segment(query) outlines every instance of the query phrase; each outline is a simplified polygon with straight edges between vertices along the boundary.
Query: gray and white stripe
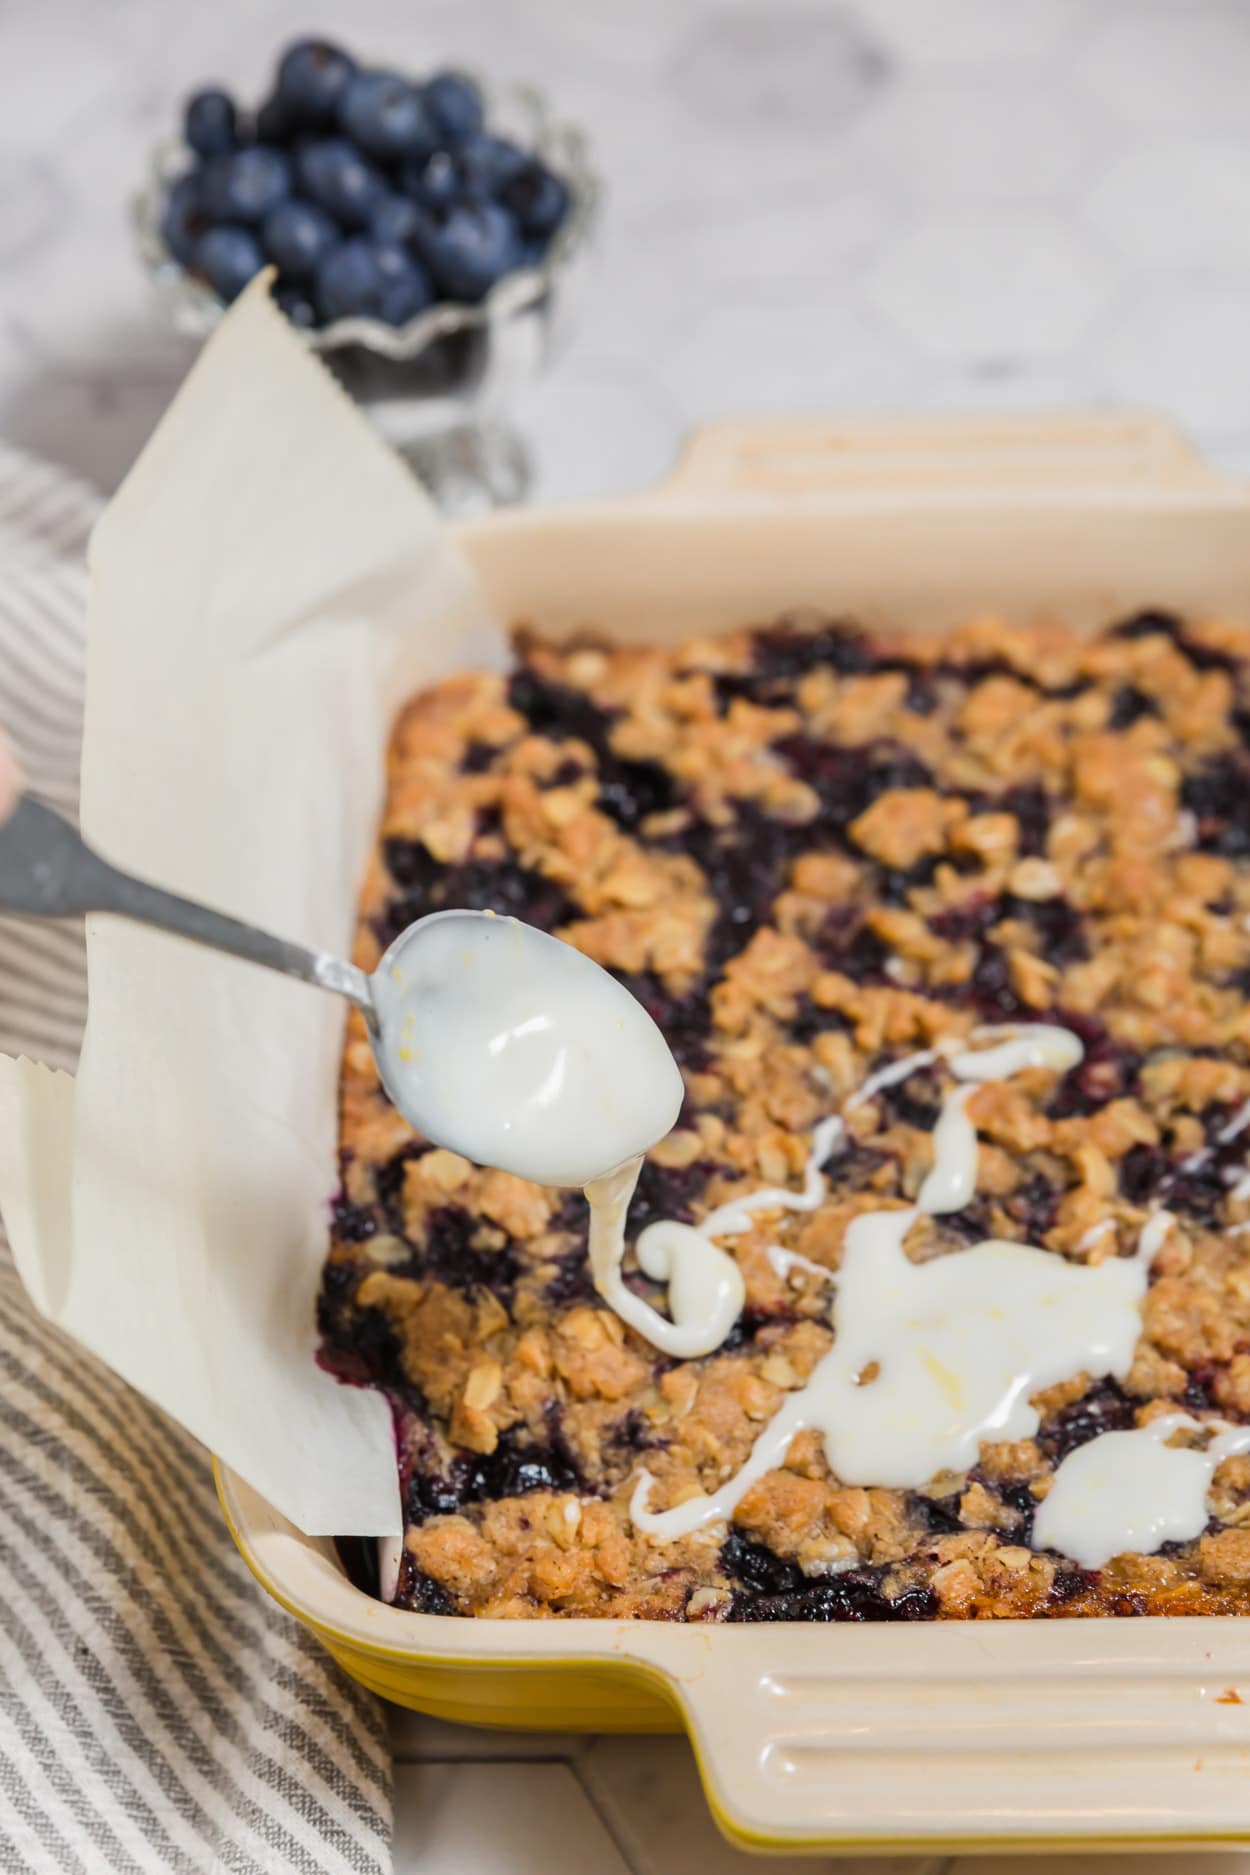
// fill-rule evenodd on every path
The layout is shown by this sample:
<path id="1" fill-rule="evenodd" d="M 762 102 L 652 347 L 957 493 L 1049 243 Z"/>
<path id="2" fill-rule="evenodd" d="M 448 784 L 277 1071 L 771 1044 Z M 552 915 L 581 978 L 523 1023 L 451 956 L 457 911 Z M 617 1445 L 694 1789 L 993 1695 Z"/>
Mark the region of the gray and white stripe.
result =
<path id="1" fill-rule="evenodd" d="M 0 1875 L 159 1871 L 379 1875 L 390 1867 L 391 1765 L 379 1704 L 341 1673 L 310 1636 L 258 1591 L 234 1550 L 219 1515 L 206 1455 L 189 1437 L 33 1312 L 0 1240 Z M 98 510 L 97 497 L 61 472 L 0 445 L 0 722 L 13 738 L 30 787 L 70 813 L 77 801 L 86 538 Z M 86 1010 L 84 937 L 78 923 L 37 926 L 0 917 L 0 1049 L 72 1068 Z"/>

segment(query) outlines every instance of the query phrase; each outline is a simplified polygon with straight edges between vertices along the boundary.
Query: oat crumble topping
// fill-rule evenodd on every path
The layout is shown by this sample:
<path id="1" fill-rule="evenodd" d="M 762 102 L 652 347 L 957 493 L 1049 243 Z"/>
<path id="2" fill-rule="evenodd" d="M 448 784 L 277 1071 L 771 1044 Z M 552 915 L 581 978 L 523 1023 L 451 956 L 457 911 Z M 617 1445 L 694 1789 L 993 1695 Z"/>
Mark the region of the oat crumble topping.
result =
<path id="1" fill-rule="evenodd" d="M 747 1308 L 724 1348 L 700 1361 L 667 1359 L 620 1322 L 590 1287 L 584 1200 L 478 1167 L 417 1137 L 384 1098 L 358 1016 L 352 1015 L 342 1081 L 342 1183 L 321 1299 L 322 1362 L 343 1378 L 384 1389 L 397 1417 L 407 1528 L 399 1601 L 422 1611 L 513 1617 L 616 1616 L 697 1620 L 833 1620 L 1224 1613 L 1250 1610 L 1250 1457 L 1219 1465 L 1203 1537 L 1089 1572 L 1030 1546 L 1033 1515 L 1064 1455 L 1100 1432 L 1139 1425 L 1179 1404 L 1195 1416 L 1250 1421 L 1250 1133 L 1219 1139 L 1250 1090 L 1250 635 L 1147 613 L 1092 638 L 977 619 L 943 638 L 868 636 L 823 620 L 791 621 L 660 651 L 519 641 L 516 672 L 448 678 L 410 703 L 395 731 L 382 833 L 364 891 L 355 957 L 367 969 L 408 921 L 436 908 L 496 908 L 556 932 L 622 978 L 654 1014 L 684 1070 L 688 1096 L 677 1130 L 650 1154 L 630 1216 L 631 1238 L 657 1216 L 695 1222 L 735 1194 L 800 1179 L 813 1126 L 883 1062 L 985 1023 L 1046 1020 L 1076 1029 L 1086 1056 L 1066 1077 L 1039 1070 L 978 1088 L 968 1105 L 981 1141 L 977 1197 L 963 1213 L 924 1220 L 907 1243 L 913 1257 L 943 1256 L 986 1237 L 1014 1238 L 1082 1262 L 1130 1252 L 1152 1203 L 1175 1214 L 1146 1297 L 1137 1358 L 1124 1383 L 1082 1374 L 1038 1397 L 1043 1423 L 1035 1440 L 983 1445 L 976 1469 L 914 1491 L 847 1486 L 831 1475 L 818 1437 L 804 1433 L 723 1526 L 664 1544 L 635 1531 L 626 1512 L 631 1482 L 644 1458 L 661 1507 L 715 1486 L 744 1463 L 758 1432 L 831 1344 L 829 1285 L 799 1265 L 782 1275 L 765 1254 L 772 1243 L 836 1272 L 848 1220 L 889 1200 L 912 1201 L 929 1167 L 943 1068 L 923 1071 L 856 1108 L 819 1211 L 772 1214 L 726 1244 L 745 1276 Z M 662 1307 L 662 1294 L 635 1269 L 629 1281 Z"/>

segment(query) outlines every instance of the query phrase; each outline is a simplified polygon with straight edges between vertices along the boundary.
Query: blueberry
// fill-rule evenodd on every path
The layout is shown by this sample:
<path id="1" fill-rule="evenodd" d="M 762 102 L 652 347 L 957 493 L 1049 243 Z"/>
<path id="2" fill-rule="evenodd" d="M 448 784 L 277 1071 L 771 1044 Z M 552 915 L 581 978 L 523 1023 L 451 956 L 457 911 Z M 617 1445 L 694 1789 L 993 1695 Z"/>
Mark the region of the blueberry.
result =
<path id="1" fill-rule="evenodd" d="M 569 190 L 564 181 L 539 161 L 532 161 L 526 168 L 506 182 L 499 191 L 500 199 L 515 217 L 524 235 L 534 237 L 549 237 L 564 219 L 569 205 Z"/>
<path id="2" fill-rule="evenodd" d="M 454 300 L 477 301 L 503 276 L 517 267 L 521 260 L 520 242 L 515 222 L 506 209 L 490 201 L 458 205 L 451 210 L 442 224 L 428 227 L 421 236 L 423 255 L 441 291 Z"/>
<path id="3" fill-rule="evenodd" d="M 296 153 L 296 172 L 300 191 L 328 212 L 342 225 L 353 229 L 366 227 L 373 211 L 388 193 L 385 179 L 347 139 L 329 138 L 310 142 Z"/>
<path id="4" fill-rule="evenodd" d="M 431 284 L 425 271 L 407 248 L 398 244 L 376 241 L 373 245 L 374 260 L 383 282 L 379 311 L 382 319 L 391 326 L 403 325 L 430 304 L 432 297 Z"/>
<path id="5" fill-rule="evenodd" d="M 520 175 L 530 164 L 531 158 L 511 141 L 487 132 L 479 132 L 465 139 L 460 150 L 461 165 L 467 191 L 479 195 L 491 196 L 499 194 L 505 185 Z"/>
<path id="6" fill-rule="evenodd" d="M 351 316 L 380 317 L 386 282 L 372 243 L 362 238 L 354 238 L 343 242 L 326 257 L 318 271 L 316 282 L 316 301 L 322 316 L 327 322 Z"/>
<path id="7" fill-rule="evenodd" d="M 200 207 L 207 221 L 227 220 L 229 212 L 227 202 L 232 156 L 227 154 L 209 160 L 198 172 Z"/>
<path id="8" fill-rule="evenodd" d="M 235 147 L 237 136 L 236 110 L 232 98 L 222 89 L 210 88 L 195 93 L 187 103 L 184 120 L 185 141 L 199 157 L 206 160 L 229 152 Z"/>
<path id="9" fill-rule="evenodd" d="M 290 200 L 282 203 L 269 214 L 263 225 L 263 240 L 266 253 L 288 279 L 301 282 L 314 278 L 322 261 L 341 238 L 337 224 L 321 209 L 308 201 Z"/>
<path id="10" fill-rule="evenodd" d="M 290 163 L 282 153 L 266 145 L 255 145 L 212 160 L 203 169 L 202 203 L 210 220 L 249 223 L 259 223 L 291 193 Z"/>
<path id="11" fill-rule="evenodd" d="M 224 302 L 232 302 L 264 264 L 264 256 L 253 232 L 243 226 L 219 225 L 208 228 L 197 244 L 194 257 L 195 271 L 204 277 Z"/>
<path id="12" fill-rule="evenodd" d="M 271 145 L 283 145 L 289 143 L 298 125 L 289 105 L 279 96 L 275 94 L 264 100 L 256 111 L 253 123 L 255 141 Z"/>
<path id="13" fill-rule="evenodd" d="M 288 108 L 294 121 L 310 126 L 328 126 L 335 120 L 342 97 L 356 70 L 355 63 L 349 55 L 328 41 L 304 40 L 291 44 L 279 63 L 276 87 L 277 95 Z"/>
<path id="14" fill-rule="evenodd" d="M 412 200 L 400 195 L 387 195 L 377 206 L 370 217 L 369 230 L 371 237 L 377 242 L 405 247 L 410 245 L 422 222 L 420 210 Z"/>
<path id="15" fill-rule="evenodd" d="M 313 329 L 318 323 L 316 307 L 303 286 L 286 283 L 281 283 L 273 289 L 274 298 L 289 321 L 299 329 Z"/>
<path id="16" fill-rule="evenodd" d="M 449 151 L 439 148 L 427 158 L 405 163 L 400 172 L 400 184 L 412 198 L 424 208 L 437 212 L 447 210 L 462 191 L 463 181 L 458 163 Z"/>
<path id="17" fill-rule="evenodd" d="M 483 129 L 484 109 L 480 91 L 472 79 L 462 73 L 449 70 L 435 74 L 423 87 L 423 96 L 427 107 L 442 135 L 450 141 L 459 141 Z"/>
<path id="18" fill-rule="evenodd" d="M 337 113 L 341 127 L 365 150 L 376 157 L 387 160 L 430 152 L 437 144 L 438 132 L 417 88 L 402 77 L 386 71 L 359 72 L 348 82 Z"/>
<path id="19" fill-rule="evenodd" d="M 196 246 L 207 225 L 202 206 L 200 180 L 196 174 L 187 174 L 175 181 L 167 194 L 161 221 L 161 235 L 172 255 L 185 266 L 192 263 Z"/>

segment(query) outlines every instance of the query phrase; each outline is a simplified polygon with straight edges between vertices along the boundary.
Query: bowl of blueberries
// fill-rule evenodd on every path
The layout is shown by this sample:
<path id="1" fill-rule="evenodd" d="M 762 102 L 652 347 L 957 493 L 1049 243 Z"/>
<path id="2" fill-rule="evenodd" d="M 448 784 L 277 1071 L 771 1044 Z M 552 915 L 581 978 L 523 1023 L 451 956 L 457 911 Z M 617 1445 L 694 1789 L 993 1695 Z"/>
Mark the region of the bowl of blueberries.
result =
<path id="1" fill-rule="evenodd" d="M 521 498 L 529 484 L 529 456 L 506 418 L 515 391 L 544 365 L 567 325 L 568 306 L 594 223 L 599 189 L 581 132 L 553 119 L 541 95 L 530 86 L 494 87 L 461 70 L 440 70 L 422 78 L 364 64 L 328 40 L 304 39 L 289 46 L 278 61 L 272 90 L 255 109 L 244 109 L 223 87 L 205 86 L 188 97 L 179 134 L 160 145 L 133 211 L 141 258 L 181 332 L 201 340 L 257 272 L 272 267 L 274 298 L 304 342 L 318 353 L 447 507 L 464 509 Z"/>

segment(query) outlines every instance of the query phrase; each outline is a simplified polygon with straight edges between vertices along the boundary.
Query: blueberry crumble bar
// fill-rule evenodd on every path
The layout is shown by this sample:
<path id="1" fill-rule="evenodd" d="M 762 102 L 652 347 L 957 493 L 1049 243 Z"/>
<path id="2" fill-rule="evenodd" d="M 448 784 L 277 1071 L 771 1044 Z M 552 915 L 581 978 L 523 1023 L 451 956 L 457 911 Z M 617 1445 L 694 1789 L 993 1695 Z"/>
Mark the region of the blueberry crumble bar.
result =
<path id="1" fill-rule="evenodd" d="M 677 1129 L 648 1156 L 630 1214 L 630 1239 L 661 1217 L 694 1224 L 748 1191 L 802 1186 L 814 1128 L 842 1110 L 846 1133 L 814 1209 L 764 1212 L 724 1242 L 745 1279 L 746 1306 L 727 1342 L 699 1361 L 665 1357 L 602 1304 L 589 1279 L 584 1199 L 475 1166 L 417 1137 L 384 1098 L 357 1015 L 348 1036 L 342 1084 L 341 1181 L 320 1303 L 321 1361 L 341 1379 L 383 1389 L 394 1411 L 407 1525 L 397 1602 L 416 1611 L 509 1617 L 612 1616 L 696 1620 L 851 1620 L 1231 1613 L 1250 1609 L 1250 1452 L 1212 1460 L 1205 1530 L 1089 1569 L 1034 1540 L 1034 1522 L 1064 1460 L 1095 1439 L 1181 1415 L 1173 1443 L 1250 1422 L 1250 640 L 1233 627 L 1145 613 L 1089 639 L 1054 625 L 1025 630 L 984 618 L 940 637 L 871 635 L 805 618 L 658 651 L 519 641 L 515 673 L 448 678 L 409 704 L 393 737 L 382 835 L 365 887 L 355 959 L 369 969 L 399 930 L 432 909 L 494 908 L 554 931 L 618 975 L 653 1013 L 681 1065 L 688 1093 Z M 852 1220 L 914 1200 L 932 1164 L 948 1054 L 988 1025 L 1042 1023 L 1075 1033 L 1081 1062 L 973 1086 L 965 1106 L 978 1140 L 976 1192 L 961 1209 L 916 1218 L 906 1255 L 920 1263 L 996 1238 L 1090 1267 L 1133 1252 L 1148 1227 L 1157 1239 L 1135 1352 L 1120 1377 L 1077 1371 L 1036 1395 L 1036 1436 L 981 1444 L 975 1465 L 907 1488 L 840 1481 L 816 1432 L 804 1430 L 723 1521 L 662 1542 L 631 1517 L 631 1494 L 645 1468 L 656 1506 L 678 1506 L 740 1471 L 760 1435 L 832 1346 L 830 1302 Z M 931 1050 L 935 1059 L 859 1101 L 854 1093 L 892 1061 Z M 664 1290 L 634 1268 L 629 1284 L 662 1310 Z"/>

